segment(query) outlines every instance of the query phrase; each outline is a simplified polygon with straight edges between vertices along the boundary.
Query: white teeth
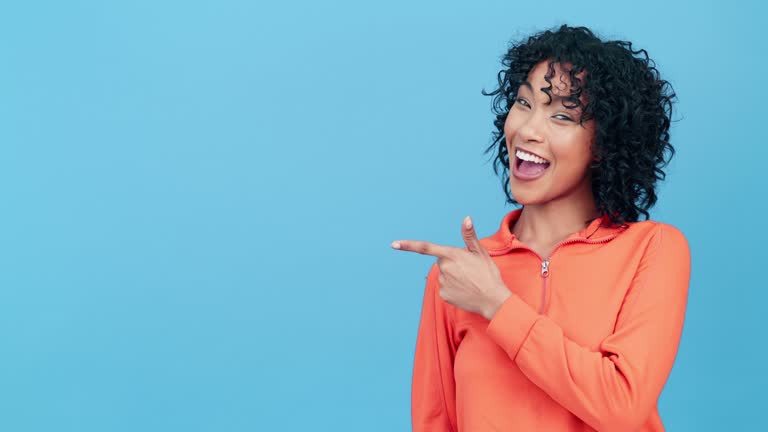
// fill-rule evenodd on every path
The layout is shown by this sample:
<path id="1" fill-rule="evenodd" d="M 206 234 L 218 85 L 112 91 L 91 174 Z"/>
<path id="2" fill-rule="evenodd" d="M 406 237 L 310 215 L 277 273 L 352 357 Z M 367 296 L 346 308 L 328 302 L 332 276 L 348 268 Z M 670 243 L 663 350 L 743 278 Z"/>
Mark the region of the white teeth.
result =
<path id="1" fill-rule="evenodd" d="M 548 163 L 546 162 L 549 162 L 544 159 L 529 153 L 524 152 L 520 150 L 516 150 L 516 156 L 521 159 L 523 160 L 541 164 Z"/>

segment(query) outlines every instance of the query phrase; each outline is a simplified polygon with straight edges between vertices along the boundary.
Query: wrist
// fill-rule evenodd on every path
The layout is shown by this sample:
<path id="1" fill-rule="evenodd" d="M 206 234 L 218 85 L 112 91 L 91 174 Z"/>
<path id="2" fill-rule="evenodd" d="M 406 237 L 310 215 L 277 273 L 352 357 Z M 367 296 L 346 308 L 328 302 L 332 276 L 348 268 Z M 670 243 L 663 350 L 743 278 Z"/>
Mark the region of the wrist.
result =
<path id="1" fill-rule="evenodd" d="M 493 299 L 486 308 L 483 314 L 484 317 L 490 321 L 494 316 L 500 307 L 505 303 L 508 298 L 512 296 L 512 293 L 504 285 L 504 289 L 499 291 L 501 293 Z"/>

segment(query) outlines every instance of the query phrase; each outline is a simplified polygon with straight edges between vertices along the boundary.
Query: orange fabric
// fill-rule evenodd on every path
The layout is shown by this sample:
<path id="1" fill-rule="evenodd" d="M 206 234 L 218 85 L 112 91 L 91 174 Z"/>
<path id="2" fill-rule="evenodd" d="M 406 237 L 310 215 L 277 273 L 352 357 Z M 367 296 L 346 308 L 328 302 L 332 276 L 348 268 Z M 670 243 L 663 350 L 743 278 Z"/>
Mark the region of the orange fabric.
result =
<path id="1" fill-rule="evenodd" d="M 664 431 L 656 403 L 673 365 L 683 327 L 690 273 L 690 255 L 687 239 L 672 225 L 651 221 L 631 223 L 624 227 L 609 227 L 605 217 L 594 220 L 587 228 L 566 238 L 550 255 L 547 274 L 542 271 L 542 258 L 515 238 L 510 229 L 521 213 L 521 208 L 505 214 L 498 232 L 480 240 L 500 269 L 503 280 L 513 294 L 490 320 L 443 302 L 439 295 L 438 268 L 435 263 L 428 272 L 416 344 L 412 384 L 412 423 L 414 432 L 429 431 L 475 432 L 496 431 Z"/>

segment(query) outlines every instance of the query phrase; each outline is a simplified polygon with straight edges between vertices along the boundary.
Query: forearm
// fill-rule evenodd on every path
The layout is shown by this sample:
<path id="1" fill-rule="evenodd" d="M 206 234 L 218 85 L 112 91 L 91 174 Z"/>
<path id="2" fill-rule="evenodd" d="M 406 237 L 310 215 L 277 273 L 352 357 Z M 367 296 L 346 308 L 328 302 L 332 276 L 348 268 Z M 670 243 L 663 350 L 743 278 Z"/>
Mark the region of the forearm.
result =
<path id="1" fill-rule="evenodd" d="M 669 313 L 666 321 L 659 322 L 639 319 L 632 324 L 605 339 L 597 351 L 580 345 L 567 337 L 558 325 L 548 317 L 540 315 L 519 297 L 513 295 L 499 309 L 487 327 L 487 334 L 509 355 L 528 378 L 564 407 L 597 430 L 631 430 L 640 426 L 649 415 L 672 367 L 682 326 L 682 314 Z M 669 338 L 663 346 L 657 346 L 657 336 L 665 333 Z M 644 351 L 656 346 L 653 356 Z"/>

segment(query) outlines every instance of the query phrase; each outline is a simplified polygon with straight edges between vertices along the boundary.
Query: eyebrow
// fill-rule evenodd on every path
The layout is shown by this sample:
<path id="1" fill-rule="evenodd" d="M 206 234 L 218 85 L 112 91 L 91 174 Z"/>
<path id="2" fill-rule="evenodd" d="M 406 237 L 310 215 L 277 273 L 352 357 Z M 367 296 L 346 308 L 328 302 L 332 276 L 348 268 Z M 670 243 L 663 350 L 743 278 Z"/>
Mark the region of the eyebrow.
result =
<path id="1" fill-rule="evenodd" d="M 570 99 L 566 96 L 551 94 L 551 93 L 547 95 L 550 97 L 551 101 L 557 101 L 568 100 Z M 531 92 L 533 92 L 533 88 L 531 83 L 526 80 L 521 83 L 521 86 L 525 86 L 528 87 Z M 575 108 L 570 108 L 564 105 L 565 108 L 571 110 L 578 110 L 578 108 L 574 107 Z M 552 102 L 550 102 L 546 104 L 548 105 Z"/>

